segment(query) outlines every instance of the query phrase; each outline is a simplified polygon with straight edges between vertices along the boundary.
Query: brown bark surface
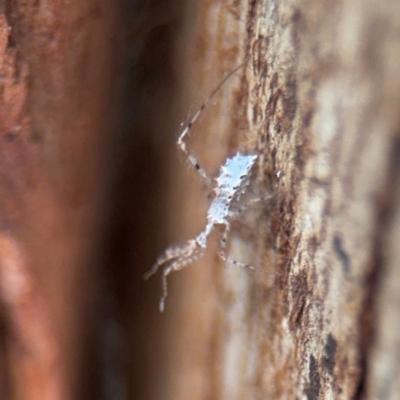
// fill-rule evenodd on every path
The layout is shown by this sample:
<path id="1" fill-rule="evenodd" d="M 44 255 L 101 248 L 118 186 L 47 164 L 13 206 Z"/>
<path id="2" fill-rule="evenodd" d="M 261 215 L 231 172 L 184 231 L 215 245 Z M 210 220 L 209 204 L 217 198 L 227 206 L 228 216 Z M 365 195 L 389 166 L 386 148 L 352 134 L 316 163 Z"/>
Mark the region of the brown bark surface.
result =
<path id="1" fill-rule="evenodd" d="M 275 2 L 269 1 L 131 2 L 123 0 L 43 1 L 0 1 L 0 395 L 2 399 L 245 399 L 397 399 L 400 391 L 400 168 L 400 6 L 396 0 L 298 1 Z M 159 276 L 145 283 L 141 277 L 167 245 L 184 242 L 204 229 L 209 193 L 198 177 L 181 162 L 174 149 L 178 124 L 209 95 L 224 76 L 247 58 L 248 62 L 226 82 L 195 124 L 188 145 L 213 177 L 226 158 L 240 151 L 259 154 L 250 194 L 261 199 L 233 223 L 228 247 L 231 258 L 250 264 L 256 271 L 222 264 L 217 255 L 220 231 L 212 236 L 206 256 L 193 266 L 171 276 L 165 314 L 158 314 Z"/>
<path id="2" fill-rule="evenodd" d="M 396 399 L 399 392 L 399 281 L 398 230 L 400 91 L 400 10 L 397 2 L 352 1 L 348 2 L 314 1 L 276 2 L 259 1 L 222 4 L 211 1 L 198 6 L 198 32 L 193 41 L 204 72 L 196 76 L 208 88 L 243 59 L 250 57 L 248 65 L 222 89 L 217 106 L 208 112 L 194 138 L 201 159 L 214 173 L 224 157 L 239 151 L 257 152 L 261 158 L 256 176 L 259 193 L 272 195 L 261 207 L 248 211 L 244 222 L 232 230 L 230 250 L 232 257 L 249 263 L 265 272 L 239 270 L 231 266 L 220 267 L 213 248 L 205 261 L 186 274 L 183 286 L 182 320 L 175 324 L 177 341 L 175 355 L 182 360 L 169 398 L 274 399 Z M 189 194 L 187 218 L 192 224 L 198 196 Z M 185 351 L 184 343 L 191 343 L 192 352 Z"/>

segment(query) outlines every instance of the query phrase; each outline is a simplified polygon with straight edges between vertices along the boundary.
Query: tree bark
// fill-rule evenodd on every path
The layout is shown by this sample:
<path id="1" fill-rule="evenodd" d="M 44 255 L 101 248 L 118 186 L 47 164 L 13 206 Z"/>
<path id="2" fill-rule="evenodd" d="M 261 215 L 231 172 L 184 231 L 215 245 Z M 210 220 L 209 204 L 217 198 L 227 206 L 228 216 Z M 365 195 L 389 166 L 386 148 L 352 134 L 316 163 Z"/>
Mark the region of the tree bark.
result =
<path id="1" fill-rule="evenodd" d="M 226 156 L 242 151 L 259 154 L 259 163 L 255 178 L 258 194 L 272 196 L 259 207 L 248 210 L 246 219 L 231 231 L 230 256 L 264 271 L 241 270 L 231 266 L 220 266 L 214 245 L 203 262 L 182 274 L 181 290 L 180 299 L 167 307 L 180 309 L 180 317 L 172 323 L 171 357 L 174 361 L 169 399 L 270 399 L 394 399 L 398 397 L 400 377 L 399 326 L 399 206 L 400 8 L 396 1 L 373 2 L 369 1 L 332 2 L 305 1 L 273 2 L 261 1 L 226 3 L 208 1 L 198 6 L 192 36 L 190 60 L 196 60 L 192 80 L 200 83 L 204 99 L 226 73 L 249 56 L 249 62 L 220 91 L 216 106 L 211 106 L 197 126 L 192 145 L 202 162 L 214 175 Z M 204 192 L 192 188 L 194 184 L 179 180 L 176 184 L 183 198 L 186 238 L 203 229 L 205 219 Z M 170 213 L 176 218 L 176 207 Z"/>

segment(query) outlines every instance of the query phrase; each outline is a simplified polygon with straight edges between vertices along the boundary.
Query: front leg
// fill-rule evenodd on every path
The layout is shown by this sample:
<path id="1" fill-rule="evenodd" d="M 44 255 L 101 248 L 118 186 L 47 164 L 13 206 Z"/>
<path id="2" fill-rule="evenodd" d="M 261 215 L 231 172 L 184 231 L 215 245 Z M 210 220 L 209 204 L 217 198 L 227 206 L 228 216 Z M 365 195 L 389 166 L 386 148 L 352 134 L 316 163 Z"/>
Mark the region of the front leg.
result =
<path id="1" fill-rule="evenodd" d="M 210 177 L 204 169 L 200 165 L 195 155 L 187 149 L 185 139 L 188 135 L 190 131 L 194 121 L 195 121 L 202 110 L 202 107 L 194 116 L 191 122 L 185 126 L 177 141 L 177 145 L 184 155 L 189 163 L 198 173 L 204 180 L 207 186 L 210 187 L 212 181 Z"/>

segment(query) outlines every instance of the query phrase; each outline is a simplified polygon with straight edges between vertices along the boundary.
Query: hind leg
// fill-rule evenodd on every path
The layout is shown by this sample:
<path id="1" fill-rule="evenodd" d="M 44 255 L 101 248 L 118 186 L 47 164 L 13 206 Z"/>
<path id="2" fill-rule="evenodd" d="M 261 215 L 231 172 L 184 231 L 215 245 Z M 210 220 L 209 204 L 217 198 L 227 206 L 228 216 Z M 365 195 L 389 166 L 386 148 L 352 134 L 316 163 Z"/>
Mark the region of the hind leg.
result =
<path id="1" fill-rule="evenodd" d="M 161 266 L 165 265 L 162 274 L 162 295 L 159 306 L 160 312 L 163 312 L 165 307 L 165 301 L 168 294 L 167 277 L 171 272 L 180 270 L 193 263 L 204 255 L 205 250 L 195 238 L 188 241 L 186 245 L 178 247 L 172 247 L 167 249 L 163 255 L 159 257 L 159 258 L 152 268 L 144 276 L 145 280 L 154 275 Z"/>

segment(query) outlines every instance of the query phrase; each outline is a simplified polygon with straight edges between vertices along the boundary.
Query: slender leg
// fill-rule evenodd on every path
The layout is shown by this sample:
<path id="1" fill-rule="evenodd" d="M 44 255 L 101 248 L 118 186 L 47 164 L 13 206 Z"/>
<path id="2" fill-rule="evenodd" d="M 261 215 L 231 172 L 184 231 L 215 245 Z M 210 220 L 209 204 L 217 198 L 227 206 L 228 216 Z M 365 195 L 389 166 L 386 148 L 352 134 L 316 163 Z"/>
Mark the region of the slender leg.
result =
<path id="1" fill-rule="evenodd" d="M 189 134 L 194 122 L 196 121 L 203 109 L 204 109 L 205 105 L 203 105 L 195 114 L 189 123 L 183 128 L 182 132 L 179 137 L 177 143 L 178 147 L 183 153 L 186 157 L 189 163 L 200 175 L 206 182 L 207 186 L 211 184 L 211 179 L 207 173 L 200 165 L 197 159 L 194 154 L 187 149 L 185 139 Z"/>
<path id="2" fill-rule="evenodd" d="M 231 258 L 227 255 L 227 248 L 226 250 L 227 245 L 228 237 L 230 230 L 230 225 L 225 225 L 225 229 L 224 229 L 220 243 L 220 246 L 219 255 L 223 262 L 237 266 L 241 267 L 250 268 L 247 264 L 243 263 L 241 263 Z"/>
<path id="3" fill-rule="evenodd" d="M 157 272 L 158 269 L 163 265 L 165 265 L 162 277 L 162 287 L 163 291 L 160 303 L 160 312 L 164 311 L 166 297 L 168 293 L 167 286 L 167 277 L 171 272 L 180 270 L 193 263 L 204 255 L 205 247 L 204 249 L 195 238 L 188 241 L 187 244 L 181 247 L 172 247 L 167 249 L 163 255 L 159 258 L 155 264 L 144 276 L 146 280 Z"/>
<path id="4" fill-rule="evenodd" d="M 221 260 L 227 264 L 231 264 L 238 267 L 243 268 L 265 272 L 263 269 L 255 267 L 246 263 L 243 263 L 236 260 L 228 256 L 227 253 L 226 249 L 228 237 L 230 229 L 230 225 L 225 225 L 225 227 L 220 243 L 220 249 L 218 253 L 219 257 L 220 255 Z"/>
<path id="5" fill-rule="evenodd" d="M 223 231 L 220 243 L 220 248 L 218 253 L 221 259 L 226 263 L 228 258 L 227 256 L 226 249 L 228 237 L 230 229 L 230 225 L 225 225 L 224 227 L 224 231 Z"/>
<path id="6" fill-rule="evenodd" d="M 162 287 L 163 291 L 159 306 L 160 312 L 163 312 L 165 307 L 165 301 L 168 294 L 167 285 L 167 277 L 171 272 L 178 271 L 193 263 L 199 259 L 204 255 L 205 249 L 198 246 L 194 251 L 191 256 L 185 259 L 181 258 L 169 264 L 164 268 L 162 278 Z"/>
<path id="7" fill-rule="evenodd" d="M 237 219 L 249 208 L 253 206 L 262 201 L 265 201 L 273 197 L 272 195 L 268 195 L 268 196 L 254 198 L 249 200 L 245 204 L 230 212 L 230 217 L 233 219 Z"/>

